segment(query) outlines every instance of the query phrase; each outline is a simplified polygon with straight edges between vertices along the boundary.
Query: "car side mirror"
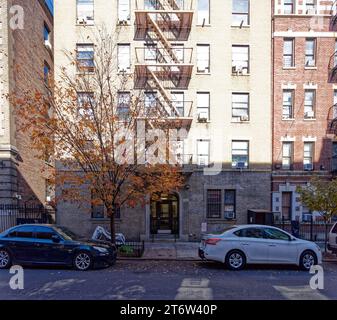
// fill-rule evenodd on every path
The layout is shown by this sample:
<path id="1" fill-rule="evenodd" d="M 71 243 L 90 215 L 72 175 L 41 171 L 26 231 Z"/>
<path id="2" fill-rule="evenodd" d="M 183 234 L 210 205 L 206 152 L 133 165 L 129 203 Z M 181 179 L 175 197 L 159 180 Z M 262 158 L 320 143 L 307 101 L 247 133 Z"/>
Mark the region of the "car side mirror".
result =
<path id="1" fill-rule="evenodd" d="M 60 243 L 61 240 L 59 236 L 55 235 L 52 236 L 52 241 L 55 243 Z"/>

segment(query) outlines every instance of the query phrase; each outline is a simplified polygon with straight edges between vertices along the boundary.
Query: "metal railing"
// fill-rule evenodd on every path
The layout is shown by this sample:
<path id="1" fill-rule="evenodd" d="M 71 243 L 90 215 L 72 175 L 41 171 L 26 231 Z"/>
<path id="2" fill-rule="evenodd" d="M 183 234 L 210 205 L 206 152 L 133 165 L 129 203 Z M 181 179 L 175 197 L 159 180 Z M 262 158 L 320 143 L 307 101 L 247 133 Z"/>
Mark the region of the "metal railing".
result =
<path id="1" fill-rule="evenodd" d="M 161 65 L 166 64 L 175 64 L 173 65 L 182 64 L 192 64 L 193 48 L 179 47 L 172 46 L 172 51 L 176 56 L 178 60 L 178 63 L 173 61 L 172 57 L 165 48 L 161 48 L 149 46 L 135 48 L 136 56 L 136 63 L 140 64 L 144 64 L 150 66 L 155 66 L 159 64 Z"/>
<path id="2" fill-rule="evenodd" d="M 193 9 L 193 0 L 146 0 L 148 1 L 142 0 L 137 0 L 136 3 L 136 10 L 146 10 L 150 11 L 154 10 L 179 11 L 192 11 Z M 147 1 L 147 5 L 145 4 Z"/>

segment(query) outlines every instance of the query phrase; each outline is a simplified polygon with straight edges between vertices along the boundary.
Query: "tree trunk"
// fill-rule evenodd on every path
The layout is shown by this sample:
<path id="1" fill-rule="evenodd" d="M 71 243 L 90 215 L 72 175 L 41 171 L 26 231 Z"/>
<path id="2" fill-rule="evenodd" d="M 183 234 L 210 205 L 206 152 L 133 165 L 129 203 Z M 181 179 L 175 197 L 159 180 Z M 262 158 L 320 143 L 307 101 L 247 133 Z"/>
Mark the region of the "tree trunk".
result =
<path id="1" fill-rule="evenodd" d="M 107 213 L 110 218 L 110 225 L 111 243 L 114 244 L 115 244 L 116 240 L 115 223 L 115 207 L 113 204 L 111 207 L 107 208 Z"/>

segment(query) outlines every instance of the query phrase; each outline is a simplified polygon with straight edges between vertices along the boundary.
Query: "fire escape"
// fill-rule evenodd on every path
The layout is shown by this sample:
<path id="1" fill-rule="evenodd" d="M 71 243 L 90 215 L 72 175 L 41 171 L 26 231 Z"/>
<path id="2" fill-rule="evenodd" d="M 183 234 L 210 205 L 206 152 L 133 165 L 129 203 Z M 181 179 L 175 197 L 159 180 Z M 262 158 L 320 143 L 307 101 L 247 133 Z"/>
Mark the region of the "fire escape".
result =
<path id="1" fill-rule="evenodd" d="M 192 57 L 193 49 L 184 47 L 184 41 L 188 40 L 193 19 L 192 0 L 187 5 L 187 0 L 144 0 L 144 4 L 143 9 L 139 9 L 140 7 L 138 1 L 135 13 L 135 19 L 136 29 L 135 40 L 143 41 L 144 46 L 136 48 L 135 79 L 135 89 L 141 90 L 145 93 L 151 92 L 155 92 L 155 97 L 153 101 L 160 111 L 161 116 L 172 121 L 175 127 L 176 126 L 189 128 L 193 120 L 192 113 L 192 102 L 185 101 L 184 94 L 180 93 L 188 88 L 193 69 Z M 174 92 L 179 92 L 179 96 Z"/>

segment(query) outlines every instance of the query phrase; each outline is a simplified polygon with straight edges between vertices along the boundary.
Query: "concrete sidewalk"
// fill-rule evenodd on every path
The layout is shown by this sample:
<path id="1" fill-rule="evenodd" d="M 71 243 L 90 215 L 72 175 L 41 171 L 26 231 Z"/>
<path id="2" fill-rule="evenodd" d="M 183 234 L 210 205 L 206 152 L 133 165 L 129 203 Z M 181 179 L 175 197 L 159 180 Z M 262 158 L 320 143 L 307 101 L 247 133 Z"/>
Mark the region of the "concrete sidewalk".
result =
<path id="1" fill-rule="evenodd" d="M 190 261 L 201 260 L 198 256 L 198 251 L 199 243 L 191 242 L 145 242 L 145 250 L 143 256 L 140 258 L 132 258 L 138 260 L 162 260 L 185 261 Z M 133 259 L 131 258 L 119 258 L 122 259 Z"/>
<path id="2" fill-rule="evenodd" d="M 154 260 L 158 261 L 162 260 L 175 261 L 200 261 L 198 254 L 199 243 L 193 242 L 145 242 L 145 250 L 143 256 L 140 258 L 119 258 L 130 260 L 130 259 L 141 260 Z M 337 263 L 337 255 L 328 254 L 324 254 L 323 259 L 324 262 L 330 262 Z"/>

